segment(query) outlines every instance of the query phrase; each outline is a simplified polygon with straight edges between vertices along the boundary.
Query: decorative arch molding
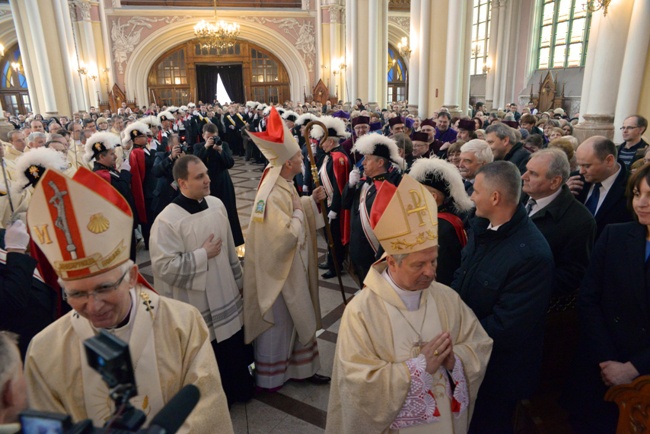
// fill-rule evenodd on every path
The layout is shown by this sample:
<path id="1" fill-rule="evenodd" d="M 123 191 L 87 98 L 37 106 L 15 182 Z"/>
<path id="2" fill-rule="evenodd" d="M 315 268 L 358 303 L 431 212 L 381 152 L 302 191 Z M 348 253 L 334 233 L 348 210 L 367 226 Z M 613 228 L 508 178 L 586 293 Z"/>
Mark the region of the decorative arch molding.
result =
<path id="1" fill-rule="evenodd" d="M 139 105 L 149 104 L 149 100 L 147 80 L 150 70 L 160 55 L 181 43 L 194 39 L 193 22 L 183 21 L 165 26 L 155 31 L 142 41 L 131 54 L 125 69 L 125 83 L 127 99 L 131 100 L 136 98 Z M 305 90 L 311 88 L 307 66 L 301 54 L 290 42 L 273 30 L 255 23 L 240 21 L 239 23 L 241 30 L 240 39 L 251 42 L 269 51 L 281 61 L 286 69 L 290 80 L 291 99 L 301 101 Z"/>
<path id="2" fill-rule="evenodd" d="M 389 21 L 388 24 L 388 43 L 394 47 L 397 47 L 403 37 L 410 39 L 410 34 L 406 32 L 404 28 L 396 24 L 395 22 Z M 404 60 L 408 66 L 410 60 L 406 58 Z"/>

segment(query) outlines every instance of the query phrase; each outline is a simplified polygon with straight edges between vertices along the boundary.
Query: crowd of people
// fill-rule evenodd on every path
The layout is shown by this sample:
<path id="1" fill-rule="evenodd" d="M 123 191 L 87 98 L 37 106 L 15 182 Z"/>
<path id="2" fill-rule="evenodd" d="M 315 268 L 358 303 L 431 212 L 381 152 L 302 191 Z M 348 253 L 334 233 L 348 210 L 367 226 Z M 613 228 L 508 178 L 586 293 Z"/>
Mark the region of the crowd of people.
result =
<path id="1" fill-rule="evenodd" d="M 460 116 L 443 107 L 429 118 L 413 116 L 402 102 L 381 110 L 357 100 L 354 104 L 189 103 L 181 106 L 120 107 L 116 112 L 96 110 L 48 119 L 33 114 L 6 117 L 15 127 L 0 148 L 3 162 L 0 183 L 0 227 L 5 229 L 0 261 L 0 328 L 20 335 L 18 349 L 9 335 L 0 333 L 0 390 L 12 392 L 0 404 L 0 425 L 14 421 L 26 402 L 19 383 L 26 382 L 30 408 L 73 415 L 74 420 L 92 419 L 96 426 L 111 422 L 114 410 L 100 375 L 90 369 L 83 355 L 82 342 L 104 328 L 130 344 L 139 393 L 131 402 L 151 419 L 186 383 L 200 387 L 202 399 L 181 430 L 194 433 L 233 432 L 228 409 L 234 402 L 249 402 L 256 390 L 278 391 L 289 379 L 331 385 L 326 432 L 421 432 L 513 433 L 513 418 L 518 401 L 535 395 L 546 380 L 542 364 L 555 347 L 546 335 L 550 307 L 577 311 L 580 330 L 566 330 L 579 344 L 554 374 L 566 373 L 562 402 L 576 433 L 615 432 L 617 407 L 603 398 L 607 388 L 650 373 L 647 277 L 650 237 L 650 170 L 645 118 L 632 114 L 622 122 L 623 144 L 598 135 L 579 142 L 572 132 L 576 122 L 560 108 L 541 113 L 531 104 L 487 111 L 480 102 Z M 316 333 L 322 327 L 317 277 L 326 280 L 348 272 L 362 289 L 344 308 L 331 378 L 322 375 Z M 260 165 L 261 177 L 244 238 L 229 170 L 238 158 Z M 150 250 L 154 282 L 146 282 L 135 263 L 138 249 Z M 331 235 L 327 256 L 319 263 L 315 239 L 326 224 Z M 243 265 L 236 247 L 246 245 Z"/>

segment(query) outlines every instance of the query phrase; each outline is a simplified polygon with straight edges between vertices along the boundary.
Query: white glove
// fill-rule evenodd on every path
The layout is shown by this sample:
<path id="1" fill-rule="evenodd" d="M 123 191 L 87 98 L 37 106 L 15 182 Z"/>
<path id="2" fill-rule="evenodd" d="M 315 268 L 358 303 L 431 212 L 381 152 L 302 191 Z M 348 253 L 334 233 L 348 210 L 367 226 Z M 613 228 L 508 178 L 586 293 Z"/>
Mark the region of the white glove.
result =
<path id="1" fill-rule="evenodd" d="M 125 170 L 130 172 L 131 171 L 131 167 L 128 159 L 126 160 L 124 160 L 121 165 L 121 170 Z"/>
<path id="2" fill-rule="evenodd" d="M 349 178 L 349 185 L 350 187 L 354 187 L 360 180 L 361 176 L 359 169 L 355 167 L 350 173 Z"/>
<path id="3" fill-rule="evenodd" d="M 333 211 L 329 211 L 328 215 L 328 219 L 330 224 L 332 223 L 332 221 L 336 219 L 338 215 L 337 213 Z"/>
<path id="4" fill-rule="evenodd" d="M 17 220 L 6 229 L 5 236 L 5 250 L 13 249 L 26 251 L 30 238 L 29 234 L 27 232 L 25 224 L 22 220 Z"/>
<path id="5" fill-rule="evenodd" d="M 305 195 L 309 194 L 309 187 L 307 185 L 303 185 L 302 190 L 303 194 Z"/>
<path id="6" fill-rule="evenodd" d="M 199 115 L 199 111 L 198 110 L 194 110 L 193 113 L 194 116 L 198 116 Z"/>

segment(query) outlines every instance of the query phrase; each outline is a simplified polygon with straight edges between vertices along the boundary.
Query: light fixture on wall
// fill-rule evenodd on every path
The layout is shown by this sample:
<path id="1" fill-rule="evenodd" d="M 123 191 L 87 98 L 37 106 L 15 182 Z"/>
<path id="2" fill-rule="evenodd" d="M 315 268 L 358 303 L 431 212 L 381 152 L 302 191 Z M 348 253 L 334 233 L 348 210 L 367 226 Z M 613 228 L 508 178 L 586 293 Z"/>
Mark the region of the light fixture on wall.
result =
<path id="1" fill-rule="evenodd" d="M 207 48 L 216 48 L 221 49 L 228 48 L 233 46 L 240 33 L 240 26 L 236 23 L 227 23 L 222 20 L 217 22 L 217 5 L 216 0 L 214 0 L 214 23 L 210 23 L 205 20 L 200 21 L 194 28 L 194 33 L 201 46 Z"/>
<path id="2" fill-rule="evenodd" d="M 86 65 L 81 61 L 79 63 L 79 67 L 77 70 L 77 72 L 81 75 L 85 75 L 88 73 L 88 69 Z"/>
<path id="3" fill-rule="evenodd" d="M 590 12 L 596 12 L 602 9 L 603 11 L 603 16 L 607 16 L 608 7 L 610 6 L 611 0 L 588 0 L 586 3 L 586 9 Z"/>
<path id="4" fill-rule="evenodd" d="M 492 68 L 492 61 L 490 57 L 487 57 L 483 65 L 482 70 L 484 74 L 489 74 Z"/>
<path id="5" fill-rule="evenodd" d="M 409 48 L 408 38 L 403 36 L 401 40 L 398 44 L 398 50 L 401 56 L 406 58 L 410 57 L 410 55 L 412 51 L 410 47 Z"/>
<path id="6" fill-rule="evenodd" d="M 337 60 L 332 67 L 332 71 L 335 76 L 338 74 L 343 72 L 347 67 L 347 66 L 344 62 L 344 58 L 340 58 L 342 59 Z"/>
<path id="7" fill-rule="evenodd" d="M 5 54 L 5 49 L 4 45 L 0 43 L 0 57 L 4 56 Z"/>

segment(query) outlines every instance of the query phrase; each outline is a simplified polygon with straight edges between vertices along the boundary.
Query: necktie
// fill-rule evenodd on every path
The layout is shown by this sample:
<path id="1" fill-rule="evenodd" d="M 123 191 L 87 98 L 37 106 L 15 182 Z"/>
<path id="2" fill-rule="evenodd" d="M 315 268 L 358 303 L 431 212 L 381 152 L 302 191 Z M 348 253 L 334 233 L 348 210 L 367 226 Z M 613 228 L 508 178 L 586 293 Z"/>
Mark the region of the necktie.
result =
<path id="1" fill-rule="evenodd" d="M 532 198 L 530 198 L 527 203 L 526 207 L 525 208 L 527 214 L 530 215 L 532 210 L 536 204 L 536 200 Z"/>
<path id="2" fill-rule="evenodd" d="M 591 214 L 595 216 L 597 209 L 599 201 L 600 195 L 600 191 L 601 183 L 595 183 L 594 187 L 591 195 L 586 202 L 585 205 Z"/>

